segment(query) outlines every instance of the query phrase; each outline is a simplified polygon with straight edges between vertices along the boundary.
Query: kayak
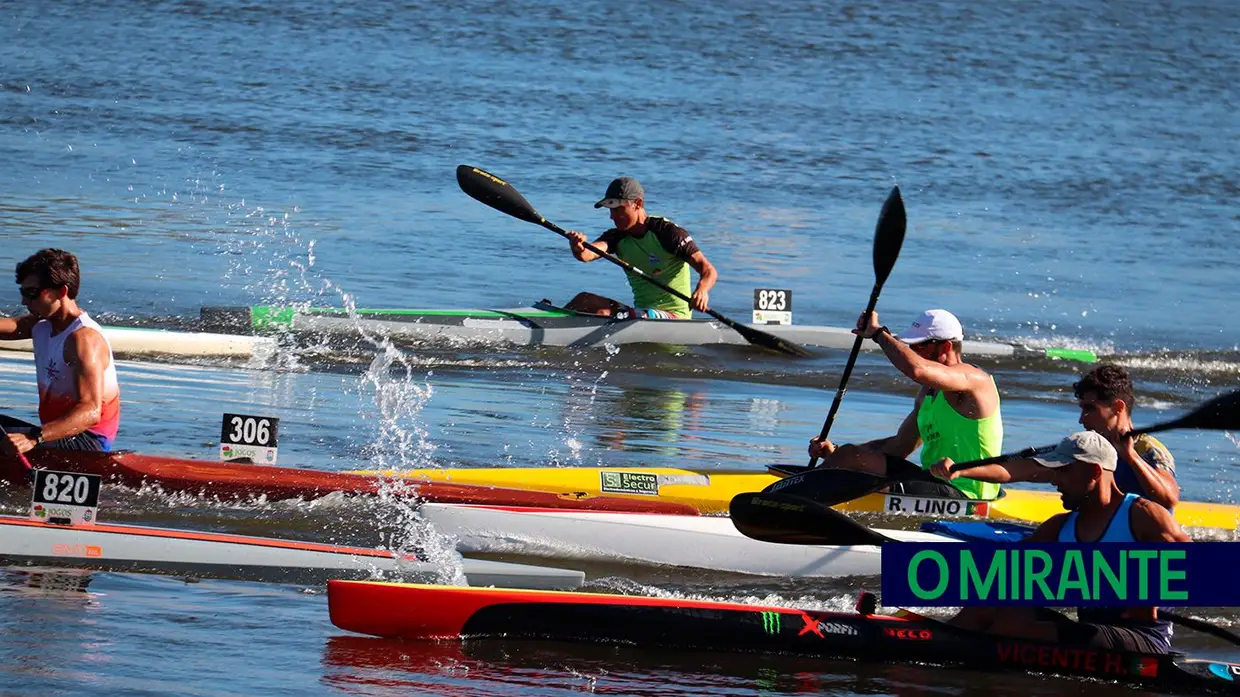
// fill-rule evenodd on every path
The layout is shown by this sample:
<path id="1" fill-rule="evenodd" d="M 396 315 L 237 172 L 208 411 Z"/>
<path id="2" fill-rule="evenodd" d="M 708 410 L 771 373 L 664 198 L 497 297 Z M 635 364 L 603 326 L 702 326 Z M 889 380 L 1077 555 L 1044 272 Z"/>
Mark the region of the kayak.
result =
<path id="1" fill-rule="evenodd" d="M 697 510 L 684 504 L 658 500 L 633 501 L 619 497 L 569 494 L 408 479 L 391 480 L 376 476 L 252 464 L 143 455 L 127 451 L 97 452 L 47 450 L 33 450 L 27 455 L 35 468 L 100 475 L 105 483 L 131 487 L 156 486 L 167 492 L 179 492 L 231 500 L 243 500 L 260 497 L 272 500 L 317 498 L 337 492 L 362 495 L 376 495 L 386 491 L 420 500 L 459 503 L 481 503 L 595 510 L 622 510 L 697 515 Z M 16 486 L 29 486 L 29 476 L 20 463 L 8 457 L 0 457 L 0 480 Z"/>
<path id="2" fill-rule="evenodd" d="M 902 611 L 894 615 L 833 612 L 714 601 L 572 592 L 485 589 L 360 581 L 334 580 L 327 583 L 330 621 L 344 631 L 390 639 L 447 640 L 499 638 L 630 645 L 648 649 L 784 654 L 826 659 L 855 659 L 887 663 L 916 663 L 994 671 L 1036 672 L 1134 683 L 1167 692 L 1240 694 L 1240 664 L 1192 658 L 1179 654 L 1161 655 L 1085 649 L 959 630 L 935 620 Z"/>
<path id="3" fill-rule="evenodd" d="M 187 332 L 148 328 L 102 326 L 102 332 L 116 356 L 158 356 L 264 358 L 275 352 L 276 342 L 272 338 L 219 333 Z M 0 350 L 32 352 L 32 342 L 28 340 L 0 340 Z"/>
<path id="4" fill-rule="evenodd" d="M 704 514 L 727 513 L 731 501 L 737 494 L 761 491 L 781 478 L 766 472 L 737 469 L 708 469 L 589 467 L 563 467 L 529 468 L 493 468 L 423 469 L 401 471 L 356 470 L 352 473 L 367 476 L 398 476 L 410 479 L 466 485 L 520 488 L 569 495 L 618 497 L 634 501 L 663 501 L 687 505 Z M 837 510 L 856 513 L 903 515 L 930 518 L 971 518 L 1032 523 L 1039 523 L 1065 510 L 1058 493 L 1004 487 L 998 500 L 970 501 L 938 497 L 875 493 L 833 506 Z M 1233 531 L 1240 527 L 1240 505 L 1182 501 L 1175 509 L 1175 518 L 1186 527 Z"/>
<path id="5" fill-rule="evenodd" d="M 322 584 L 331 579 L 361 579 L 392 576 L 433 581 L 443 568 L 420 555 L 400 554 L 386 550 L 247 536 L 119 524 L 97 524 L 90 526 L 65 526 L 13 516 L 0 516 L 0 565 L 39 565 L 114 571 L 188 575 L 196 577 L 297 584 Z M 573 589 L 585 581 L 583 572 L 484 560 L 464 559 L 462 569 L 469 585 L 497 585 L 539 589 Z"/>
<path id="6" fill-rule="evenodd" d="M 764 542 L 743 536 L 728 517 L 692 516 L 455 504 L 424 503 L 419 512 L 439 532 L 456 541 L 458 553 L 511 554 L 560 561 L 608 562 L 679 567 L 740 574 L 797 578 L 829 578 L 879 574 L 882 567 L 879 545 L 799 545 Z M 875 530 L 897 540 L 915 542 L 957 542 L 952 536 L 919 531 Z"/>
<path id="7" fill-rule="evenodd" d="M 594 346 L 649 343 L 680 345 L 746 344 L 750 343 L 736 331 L 712 319 L 666 320 L 640 320 L 618 319 L 564 309 L 544 300 L 529 306 L 500 309 L 358 309 L 351 312 L 340 308 L 300 308 L 268 306 L 200 308 L 200 318 L 205 327 L 227 331 L 259 334 L 282 330 L 319 334 L 355 334 L 360 327 L 412 339 L 543 346 Z M 852 349 L 856 338 L 850 328 L 806 325 L 752 324 L 746 326 L 801 345 L 843 350 Z M 994 342 L 964 341 L 964 352 L 977 356 L 1048 358 L 1096 363 L 1097 357 L 1092 351 L 1066 348 L 1034 348 L 1022 345 Z M 862 345 L 868 351 L 878 350 L 871 341 Z"/>

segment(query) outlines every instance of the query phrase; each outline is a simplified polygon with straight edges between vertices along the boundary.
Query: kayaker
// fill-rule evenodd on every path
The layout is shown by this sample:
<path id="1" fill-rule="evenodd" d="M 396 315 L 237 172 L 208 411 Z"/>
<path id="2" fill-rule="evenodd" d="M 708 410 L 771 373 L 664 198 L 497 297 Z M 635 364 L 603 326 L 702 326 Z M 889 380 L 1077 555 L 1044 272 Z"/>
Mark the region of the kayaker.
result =
<path id="1" fill-rule="evenodd" d="M 606 297 L 586 292 L 579 293 L 566 305 L 567 309 L 604 316 L 656 319 L 692 319 L 692 310 L 705 311 L 709 309 L 709 294 L 717 280 L 717 271 L 704 255 L 688 232 L 668 219 L 649 215 L 644 206 L 644 190 L 637 180 L 629 177 L 620 177 L 610 183 L 603 198 L 594 204 L 594 208 L 607 208 L 615 226 L 601 235 L 592 245 L 610 253 L 691 298 L 689 303 L 625 269 L 634 298 L 634 306 L 628 306 Z M 581 232 L 569 230 L 570 248 L 574 256 L 583 263 L 603 258 L 584 247 L 587 237 Z M 690 296 L 690 267 L 700 275 L 696 287 Z"/>
<path id="2" fill-rule="evenodd" d="M 106 451 L 111 450 L 119 425 L 119 389 L 111 348 L 98 325 L 76 302 L 80 284 L 80 272 L 77 258 L 69 252 L 57 249 L 43 249 L 16 265 L 16 276 L 23 304 L 30 313 L 16 318 L 0 317 L 0 340 L 32 340 L 39 396 L 39 426 L 5 416 L 0 422 L 8 433 L 8 441 L 22 454 L 37 447 L 73 450 Z"/>
<path id="3" fill-rule="evenodd" d="M 1136 494 L 1122 492 L 1115 482 L 1118 454 L 1107 438 L 1094 431 L 1080 431 L 1062 440 L 1054 451 L 1036 458 L 1037 465 L 1047 469 L 1069 512 L 1057 514 L 1040 525 L 1026 541 L 1031 542 L 1091 543 L 1186 542 L 1192 541 L 1165 507 Z M 1078 622 L 1048 608 L 1012 607 L 964 607 L 950 622 L 956 626 L 1008 636 L 1049 641 L 1083 648 L 1163 653 L 1171 651 L 1172 623 L 1159 619 L 1156 607 L 1078 607 Z"/>
<path id="4" fill-rule="evenodd" d="M 1131 415 L 1135 406 L 1133 385 L 1129 372 L 1119 365 L 1105 364 L 1095 368 L 1072 386 L 1080 411 L 1079 423 L 1087 429 L 1103 435 L 1117 450 L 1119 466 L 1113 478 L 1122 493 L 1135 493 L 1172 511 L 1179 500 L 1179 490 L 1173 456 L 1165 446 L 1150 434 L 1128 435 L 1134 428 Z M 968 469 L 966 475 L 973 479 L 1002 484 L 1012 482 L 1050 482 L 1051 472 L 1030 458 Z M 962 476 L 965 472 L 951 473 L 949 468 L 955 461 L 946 457 L 931 468 L 932 473 L 945 479 Z"/>
<path id="5" fill-rule="evenodd" d="M 944 458 L 975 460 L 998 456 L 1002 450 L 1003 432 L 1000 398 L 993 376 L 962 360 L 963 329 L 957 317 L 944 309 L 932 309 L 926 311 L 899 337 L 880 324 L 877 313 L 862 314 L 853 333 L 875 341 L 895 367 L 921 386 L 912 408 L 895 435 L 859 444 L 837 446 L 828 439 L 811 439 L 809 449 L 811 457 L 822 458 L 821 467 L 858 470 L 896 479 L 923 480 L 904 483 L 905 493 L 931 494 L 990 500 L 998 497 L 1000 485 L 966 478 L 954 479 L 948 487 L 925 487 L 924 481 L 932 479 L 921 471 Z M 906 459 L 921 445 L 921 466 Z"/>

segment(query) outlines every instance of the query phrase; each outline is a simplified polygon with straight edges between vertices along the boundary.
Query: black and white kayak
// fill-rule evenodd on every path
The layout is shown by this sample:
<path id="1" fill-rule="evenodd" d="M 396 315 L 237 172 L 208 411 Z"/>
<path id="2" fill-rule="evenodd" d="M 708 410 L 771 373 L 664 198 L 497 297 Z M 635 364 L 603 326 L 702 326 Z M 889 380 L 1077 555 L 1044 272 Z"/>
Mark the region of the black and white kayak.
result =
<path id="1" fill-rule="evenodd" d="M 382 331 L 390 336 L 416 340 L 454 341 L 469 344 L 503 344 L 557 346 L 595 346 L 648 343 L 677 345 L 748 344 L 746 337 L 712 319 L 667 320 L 643 319 L 620 319 L 570 311 L 544 300 L 531 306 L 502 309 L 380 309 L 298 308 L 270 306 L 232 307 L 202 307 L 200 314 L 204 326 L 221 331 L 260 334 L 282 329 L 313 334 L 355 334 L 360 327 Z M 843 350 L 851 349 L 856 338 L 849 328 L 805 325 L 762 324 L 749 327 L 800 345 Z M 963 350 L 970 355 L 1001 357 L 1043 357 L 1089 362 L 1098 360 L 1092 351 L 1063 348 L 1036 348 L 1015 344 L 966 340 Z M 877 350 L 871 341 L 864 343 L 863 350 Z"/>
<path id="2" fill-rule="evenodd" d="M 130 525 L 96 524 L 91 526 L 61 525 L 14 516 L 0 516 L 0 565 L 31 565 L 94 569 L 108 571 L 162 573 L 197 577 L 300 584 L 323 584 L 329 579 L 415 578 L 435 582 L 444 567 L 419 555 L 407 555 L 379 549 L 341 546 L 319 543 Z M 466 559 L 462 561 L 464 574 L 470 586 L 513 586 L 531 589 L 576 589 L 584 580 L 583 572 L 485 560 Z"/>

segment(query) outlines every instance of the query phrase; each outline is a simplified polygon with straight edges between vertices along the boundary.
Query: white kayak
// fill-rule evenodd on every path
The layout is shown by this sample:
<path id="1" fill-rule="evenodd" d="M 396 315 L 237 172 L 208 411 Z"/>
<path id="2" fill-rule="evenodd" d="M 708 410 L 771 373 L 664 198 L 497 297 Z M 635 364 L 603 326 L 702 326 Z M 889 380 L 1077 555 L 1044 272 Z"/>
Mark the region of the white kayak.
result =
<path id="1" fill-rule="evenodd" d="M 148 328 L 102 326 L 102 332 L 116 355 L 121 356 L 231 357 L 262 360 L 274 353 L 276 346 L 275 338 L 200 332 L 188 332 Z M 32 341 L 28 340 L 0 340 L 0 350 L 32 352 Z"/>
<path id="2" fill-rule="evenodd" d="M 509 507 L 484 505 L 423 503 L 419 513 L 440 532 L 456 540 L 457 550 L 463 553 L 500 553 L 550 559 L 676 566 L 732 573 L 797 578 L 824 578 L 879 574 L 881 568 L 879 545 L 800 545 L 763 542 L 743 536 L 727 517 Z M 900 541 L 958 542 L 955 538 L 935 533 L 898 530 L 876 530 Z"/>
<path id="3" fill-rule="evenodd" d="M 309 542 L 128 525 L 102 524 L 69 527 L 13 516 L 0 516 L 0 565 L 37 565 L 187 575 L 197 577 L 302 584 L 321 584 L 336 578 L 369 579 L 388 577 L 436 579 L 442 567 L 423 558 L 377 549 L 341 546 Z M 463 572 L 470 586 L 518 587 L 528 589 L 575 589 L 585 581 L 583 572 L 485 560 L 464 559 Z"/>

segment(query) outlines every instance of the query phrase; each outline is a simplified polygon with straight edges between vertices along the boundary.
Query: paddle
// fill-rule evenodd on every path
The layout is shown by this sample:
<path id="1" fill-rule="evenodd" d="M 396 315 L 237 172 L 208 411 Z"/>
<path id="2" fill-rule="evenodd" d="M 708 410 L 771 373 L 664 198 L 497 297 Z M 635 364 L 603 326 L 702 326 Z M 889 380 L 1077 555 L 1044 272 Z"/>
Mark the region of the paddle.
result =
<path id="1" fill-rule="evenodd" d="M 460 187 L 467 195 L 490 207 L 519 219 L 542 226 L 568 239 L 569 235 L 566 231 L 543 217 L 507 182 L 478 168 L 460 164 L 457 169 L 457 180 Z M 812 355 L 805 347 L 737 322 L 709 308 L 707 314 L 737 332 L 751 344 L 799 357 L 807 357 Z M 691 298 L 617 257 L 589 243 L 585 243 L 585 247 L 594 253 L 641 277 L 648 282 L 686 301 L 691 301 Z"/>
<path id="2" fill-rule="evenodd" d="M 816 545 L 878 545 L 900 541 L 863 525 L 846 515 L 829 507 L 796 495 L 752 492 L 739 494 L 732 499 L 729 513 L 735 527 L 745 536 L 761 541 L 783 544 Z M 1160 608 L 1159 614 L 1175 623 L 1224 640 L 1240 646 L 1240 635 L 1205 622 Z"/>
<path id="3" fill-rule="evenodd" d="M 875 280 L 865 313 L 866 317 L 873 312 L 883 285 L 890 274 L 898 257 L 906 231 L 906 214 L 898 186 L 892 190 L 884 204 L 877 223 L 873 243 L 872 260 Z M 851 350 L 834 399 L 819 436 L 819 441 L 827 437 L 846 391 L 847 385 L 865 338 L 858 334 Z M 808 468 L 816 467 L 818 458 L 811 457 Z"/>
<path id="4" fill-rule="evenodd" d="M 33 466 L 23 453 L 19 452 L 11 443 L 7 445 L 17 457 L 24 467 L 26 472 L 29 473 L 33 471 Z M 0 426 L 0 438 L 2 438 L 8 443 L 8 433 L 3 426 Z"/>

